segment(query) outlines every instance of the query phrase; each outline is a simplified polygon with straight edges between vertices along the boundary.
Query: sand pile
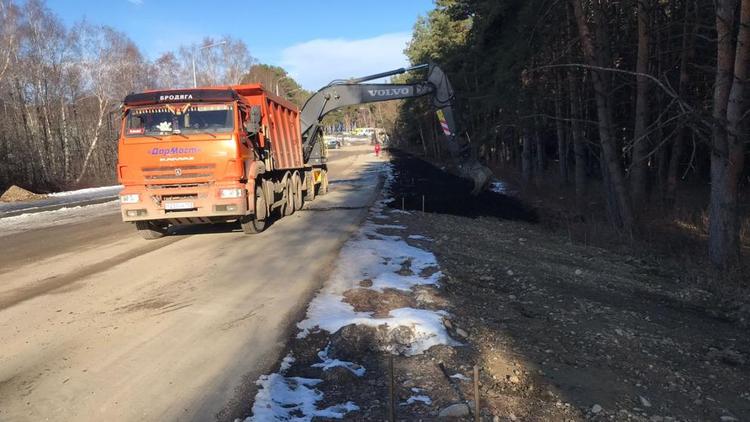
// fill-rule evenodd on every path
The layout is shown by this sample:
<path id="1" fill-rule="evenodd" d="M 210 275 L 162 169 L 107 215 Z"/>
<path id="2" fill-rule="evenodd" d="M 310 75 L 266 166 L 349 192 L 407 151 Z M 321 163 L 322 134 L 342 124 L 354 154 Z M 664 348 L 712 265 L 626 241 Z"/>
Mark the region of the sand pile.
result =
<path id="1" fill-rule="evenodd" d="M 32 200 L 41 199 L 45 197 L 44 195 L 37 194 L 17 186 L 13 185 L 4 192 L 0 198 L 0 202 L 12 202 Z"/>

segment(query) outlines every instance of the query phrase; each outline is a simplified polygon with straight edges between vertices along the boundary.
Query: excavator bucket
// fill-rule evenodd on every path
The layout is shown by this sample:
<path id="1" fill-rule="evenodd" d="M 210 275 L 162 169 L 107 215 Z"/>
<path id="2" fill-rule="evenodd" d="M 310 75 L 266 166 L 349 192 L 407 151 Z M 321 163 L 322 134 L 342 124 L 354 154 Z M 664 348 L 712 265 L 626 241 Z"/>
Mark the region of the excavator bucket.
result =
<path id="1" fill-rule="evenodd" d="M 452 109 L 447 107 L 445 108 L 438 108 L 436 112 L 438 122 L 444 134 L 449 141 L 449 148 L 454 156 L 466 157 L 462 160 L 458 158 L 459 166 L 458 176 L 472 181 L 474 184 L 471 194 L 476 196 L 487 188 L 492 178 L 492 171 L 480 163 L 470 154 L 468 143 L 458 143 L 458 134 L 454 132 L 455 124 L 452 114 Z"/>
<path id="2" fill-rule="evenodd" d="M 493 174 L 490 169 L 475 160 L 470 160 L 462 165 L 459 176 L 473 181 L 473 188 L 471 192 L 472 195 L 477 195 L 487 189 L 492 179 Z"/>

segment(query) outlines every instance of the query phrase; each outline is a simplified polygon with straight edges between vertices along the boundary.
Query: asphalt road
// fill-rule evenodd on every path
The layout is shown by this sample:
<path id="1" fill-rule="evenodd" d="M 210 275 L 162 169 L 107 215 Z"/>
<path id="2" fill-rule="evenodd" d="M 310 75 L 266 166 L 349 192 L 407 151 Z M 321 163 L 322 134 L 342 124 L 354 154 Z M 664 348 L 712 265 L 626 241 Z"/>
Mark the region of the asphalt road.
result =
<path id="1" fill-rule="evenodd" d="M 380 161 L 373 158 L 369 147 L 353 147 L 334 152 L 329 169 L 333 181 L 330 194 L 320 197 L 292 216 L 279 220 L 261 235 L 248 236 L 232 225 L 196 227 L 156 241 L 141 240 L 132 226 L 121 222 L 115 208 L 83 221 L 22 231 L 0 238 L 0 420 L 110 421 L 231 420 L 248 412 L 255 389 L 254 381 L 278 361 L 286 339 L 311 298 L 332 267 L 341 246 L 359 224 L 378 191 Z"/>

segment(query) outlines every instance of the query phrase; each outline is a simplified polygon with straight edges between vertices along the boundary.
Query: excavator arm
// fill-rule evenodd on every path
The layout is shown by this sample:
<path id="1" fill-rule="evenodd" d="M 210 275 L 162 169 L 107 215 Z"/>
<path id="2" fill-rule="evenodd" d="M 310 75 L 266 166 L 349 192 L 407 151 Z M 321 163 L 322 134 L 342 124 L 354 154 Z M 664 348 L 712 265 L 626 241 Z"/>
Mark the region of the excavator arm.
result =
<path id="1" fill-rule="evenodd" d="M 334 81 L 317 92 L 306 102 L 301 111 L 301 131 L 303 138 L 303 155 L 307 163 L 322 163 L 322 133 L 320 126 L 323 117 L 330 112 L 346 106 L 375 102 L 418 97 L 430 95 L 443 131 L 447 139 L 447 149 L 452 159 L 456 162 L 458 175 L 473 181 L 474 187 L 472 192 L 476 194 L 485 189 L 490 180 L 491 172 L 473 157 L 467 140 L 460 136 L 452 105 L 454 97 L 453 89 L 445 73 L 438 66 L 425 64 L 408 68 L 404 68 L 350 80 Z M 420 70 L 428 68 L 427 76 L 425 80 L 409 84 L 367 84 L 363 82 L 412 71 Z"/>

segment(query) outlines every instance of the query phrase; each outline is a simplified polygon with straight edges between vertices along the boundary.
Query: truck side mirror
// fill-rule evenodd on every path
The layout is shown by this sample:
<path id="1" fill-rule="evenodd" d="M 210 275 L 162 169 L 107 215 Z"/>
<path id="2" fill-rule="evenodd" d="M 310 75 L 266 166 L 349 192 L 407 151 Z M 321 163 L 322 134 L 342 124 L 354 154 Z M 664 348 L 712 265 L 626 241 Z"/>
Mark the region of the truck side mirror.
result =
<path id="1" fill-rule="evenodd" d="M 245 123 L 245 128 L 249 135 L 252 136 L 256 134 L 260 131 L 261 111 L 260 106 L 251 106 L 250 113 L 249 117 Z"/>

